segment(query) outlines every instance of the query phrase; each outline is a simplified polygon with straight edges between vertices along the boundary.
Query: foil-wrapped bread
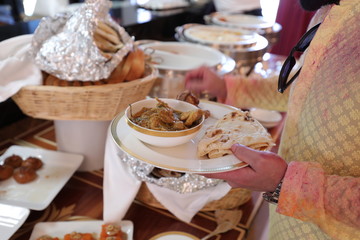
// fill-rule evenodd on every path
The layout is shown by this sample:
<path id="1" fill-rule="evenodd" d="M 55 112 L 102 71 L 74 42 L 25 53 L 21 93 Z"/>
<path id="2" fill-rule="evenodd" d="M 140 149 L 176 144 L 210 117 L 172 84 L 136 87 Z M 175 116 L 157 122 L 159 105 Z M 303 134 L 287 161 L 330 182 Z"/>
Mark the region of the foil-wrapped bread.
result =
<path id="1" fill-rule="evenodd" d="M 81 81 L 77 80 L 69 81 L 60 79 L 51 74 L 43 74 L 45 75 L 43 83 L 44 85 L 57 86 L 88 86 L 108 84 L 114 84 L 124 82 L 132 81 L 143 77 L 145 70 L 145 57 L 144 52 L 140 49 L 136 48 L 136 49 L 130 51 L 123 59 L 115 68 L 111 73 L 109 77 L 107 78 L 95 81 Z M 108 55 L 112 54 L 109 52 L 104 52 L 104 54 Z"/>
<path id="2" fill-rule="evenodd" d="M 44 73 L 44 85 L 63 86 L 80 86 L 101 85 L 111 83 L 117 83 L 125 81 L 131 81 L 142 77 L 145 69 L 145 58 L 144 54 L 141 50 L 134 47 L 134 40 L 120 25 L 113 21 L 109 14 L 109 10 L 111 6 L 111 1 L 105 0 L 87 0 L 83 6 L 79 8 L 76 12 L 59 14 L 53 17 L 43 18 L 34 34 L 32 45 L 33 49 L 32 54 L 35 58 L 35 62 Z"/>

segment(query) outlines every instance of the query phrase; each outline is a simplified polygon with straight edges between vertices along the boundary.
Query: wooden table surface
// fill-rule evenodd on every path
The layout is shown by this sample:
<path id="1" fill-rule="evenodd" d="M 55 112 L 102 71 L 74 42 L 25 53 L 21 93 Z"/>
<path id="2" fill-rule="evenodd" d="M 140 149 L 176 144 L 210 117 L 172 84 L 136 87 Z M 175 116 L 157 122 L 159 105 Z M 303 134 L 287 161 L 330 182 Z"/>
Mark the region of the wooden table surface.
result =
<path id="1" fill-rule="evenodd" d="M 30 214 L 26 221 L 13 236 L 10 240 L 28 240 L 36 223 L 40 222 L 57 221 L 79 221 L 93 219 L 102 219 L 103 205 L 103 194 L 102 190 L 103 174 L 102 170 L 87 172 L 76 172 L 46 209 L 42 211 L 31 210 Z M 200 238 L 206 235 L 214 229 L 217 225 L 215 219 L 214 212 L 199 212 L 190 223 L 186 223 L 179 220 L 166 210 L 152 207 L 135 199 L 127 213 L 124 219 L 132 221 L 134 225 L 134 240 L 146 240 L 160 233 L 170 231 L 180 231 L 192 234 Z M 16 145 L 56 150 L 54 126 L 52 121 L 26 118 L 0 130 L 0 154 L 4 153 L 9 146 Z M 253 192 L 251 200 L 238 208 L 244 213 L 236 227 L 229 231 L 211 238 L 212 240 L 235 239 L 244 239 L 259 208 L 263 202 L 260 192 Z M 279 138 L 282 127 L 282 123 L 280 125 L 269 130 L 275 140 Z M 275 147 L 273 151 L 278 151 Z"/>

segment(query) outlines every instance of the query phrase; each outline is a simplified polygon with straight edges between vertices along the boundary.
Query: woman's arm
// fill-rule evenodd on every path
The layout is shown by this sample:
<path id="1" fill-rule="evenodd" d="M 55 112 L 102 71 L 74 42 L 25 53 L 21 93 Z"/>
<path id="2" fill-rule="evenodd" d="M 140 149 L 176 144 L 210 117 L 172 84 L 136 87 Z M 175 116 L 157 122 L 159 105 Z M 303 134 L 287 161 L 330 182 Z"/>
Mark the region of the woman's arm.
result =
<path id="1" fill-rule="evenodd" d="M 225 101 L 227 104 L 242 108 L 253 108 L 251 107 L 273 110 L 282 111 L 286 111 L 287 107 L 289 94 L 289 90 L 282 94 L 277 91 L 278 77 L 277 75 L 272 77 L 267 78 L 263 78 L 255 74 L 248 77 L 234 76 L 225 76 L 224 80 L 226 84 L 227 92 L 227 97 Z"/>
<path id="2" fill-rule="evenodd" d="M 278 184 L 283 179 L 277 210 L 278 213 L 305 221 L 313 222 L 329 235 L 336 239 L 346 240 L 347 239 L 357 239 L 360 234 L 360 178 L 352 177 L 343 177 L 332 175 L 326 175 L 320 164 L 311 162 L 290 162 L 288 165 L 281 157 L 274 153 L 254 150 L 238 144 L 234 144 L 231 149 L 235 156 L 240 160 L 248 163 L 249 167 L 242 168 L 227 172 L 207 174 L 204 176 L 208 177 L 226 180 L 231 186 L 235 188 L 239 187 L 259 191 L 273 192 Z"/>
<path id="3" fill-rule="evenodd" d="M 343 177 L 332 175 L 326 175 L 320 165 L 321 164 L 306 162 L 291 162 L 288 166 L 283 182 L 277 210 L 278 213 L 303 220 L 312 222 L 316 224 L 325 232 L 336 239 L 355 239 L 360 236 L 360 178 L 350 177 Z"/>
<path id="4" fill-rule="evenodd" d="M 219 102 L 223 102 L 241 108 L 248 108 L 257 107 L 271 110 L 286 111 L 287 109 L 287 103 L 289 94 L 288 91 L 281 95 L 277 90 L 278 75 L 271 77 L 265 78 L 257 74 L 253 74 L 248 77 L 237 75 L 227 75 L 222 78 L 215 73 L 214 71 L 207 67 L 204 66 L 187 73 L 185 80 L 186 84 L 186 88 L 195 93 L 200 93 L 206 90 L 211 96 L 216 96 Z"/>

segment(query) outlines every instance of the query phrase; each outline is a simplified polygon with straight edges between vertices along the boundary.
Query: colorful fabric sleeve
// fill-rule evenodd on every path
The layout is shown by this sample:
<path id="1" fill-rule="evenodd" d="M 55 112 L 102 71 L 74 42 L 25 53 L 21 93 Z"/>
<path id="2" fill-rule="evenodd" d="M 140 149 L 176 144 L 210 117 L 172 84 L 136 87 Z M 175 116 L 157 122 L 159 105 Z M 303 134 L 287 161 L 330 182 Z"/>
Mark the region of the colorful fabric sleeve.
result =
<path id="1" fill-rule="evenodd" d="M 287 90 L 283 95 L 277 91 L 277 86 L 278 76 L 264 78 L 257 75 L 250 75 L 250 77 L 246 77 L 229 75 L 224 77 L 227 89 L 227 98 L 224 102 L 227 104 L 235 106 L 241 108 L 252 108 L 252 107 L 272 110 L 283 111 L 287 110 L 288 98 L 289 94 Z"/>
<path id="2" fill-rule="evenodd" d="M 278 213 L 305 221 L 309 221 L 314 223 L 319 226 L 322 230 L 335 239 L 357 239 L 360 235 L 360 178 L 352 177 L 343 177 L 332 175 L 326 175 L 321 167 L 319 163 L 303 162 L 291 162 L 288 167 L 282 186 L 280 197 L 277 209 Z"/>

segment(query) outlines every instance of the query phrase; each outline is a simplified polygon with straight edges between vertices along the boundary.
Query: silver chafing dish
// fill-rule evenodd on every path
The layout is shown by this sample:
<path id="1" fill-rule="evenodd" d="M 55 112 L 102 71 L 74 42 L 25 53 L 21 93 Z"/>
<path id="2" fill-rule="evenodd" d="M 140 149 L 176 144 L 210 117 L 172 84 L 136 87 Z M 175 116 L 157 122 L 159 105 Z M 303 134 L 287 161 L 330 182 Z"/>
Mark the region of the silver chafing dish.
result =
<path id="1" fill-rule="evenodd" d="M 176 98 L 179 94 L 185 90 L 185 76 L 187 72 L 203 65 L 209 66 L 221 75 L 231 72 L 235 69 L 235 61 L 230 57 L 224 54 L 216 49 L 198 44 L 183 42 L 165 42 L 150 40 L 141 40 L 134 43 L 140 48 L 144 50 L 145 54 L 149 57 L 148 61 L 156 68 L 159 70 L 159 76 L 149 94 L 150 97 L 155 97 Z"/>
<path id="2" fill-rule="evenodd" d="M 275 22 L 271 22 L 260 16 L 256 16 L 234 12 L 215 12 L 204 16 L 205 24 L 215 25 L 233 28 L 238 29 L 244 29 L 255 32 L 265 37 L 269 42 L 269 48 L 275 44 L 278 41 L 282 27 L 281 25 Z"/>
<path id="3" fill-rule="evenodd" d="M 236 70 L 241 74 L 249 75 L 256 63 L 261 62 L 263 55 L 267 52 L 268 46 L 268 40 L 264 37 L 252 31 L 241 29 L 233 29 L 226 27 L 210 25 L 196 24 L 185 24 L 176 28 L 175 38 L 181 42 L 189 42 L 203 45 L 218 49 L 218 50 L 234 59 L 236 63 Z"/>

